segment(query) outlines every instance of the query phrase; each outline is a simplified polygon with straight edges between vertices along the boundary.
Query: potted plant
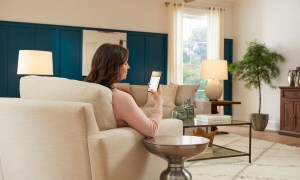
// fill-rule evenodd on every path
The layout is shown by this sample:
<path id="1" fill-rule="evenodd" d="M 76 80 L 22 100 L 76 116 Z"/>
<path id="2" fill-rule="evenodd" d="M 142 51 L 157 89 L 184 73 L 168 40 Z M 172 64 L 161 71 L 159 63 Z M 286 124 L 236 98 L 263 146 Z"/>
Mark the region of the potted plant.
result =
<path id="1" fill-rule="evenodd" d="M 268 85 L 272 88 L 277 88 L 273 85 L 271 80 L 277 78 L 280 72 L 278 64 L 285 61 L 285 58 L 280 54 L 274 51 L 269 50 L 265 45 L 254 40 L 248 43 L 248 46 L 245 54 L 244 55 L 242 60 L 234 62 L 228 65 L 228 70 L 232 73 L 233 79 L 241 80 L 245 81 L 245 87 L 248 89 L 258 89 L 259 97 L 259 104 L 258 113 L 252 113 L 250 117 L 251 123 L 252 121 L 252 126 L 254 130 L 263 131 L 266 127 L 268 122 L 269 114 L 261 114 L 261 86 L 263 82 Z"/>

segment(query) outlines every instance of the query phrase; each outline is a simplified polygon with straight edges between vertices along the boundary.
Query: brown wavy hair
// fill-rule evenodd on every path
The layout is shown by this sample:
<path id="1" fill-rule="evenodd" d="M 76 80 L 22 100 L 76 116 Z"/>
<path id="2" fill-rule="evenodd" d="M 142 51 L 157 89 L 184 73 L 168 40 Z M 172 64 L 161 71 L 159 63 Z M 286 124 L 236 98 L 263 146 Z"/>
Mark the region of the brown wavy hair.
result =
<path id="1" fill-rule="evenodd" d="M 121 79 L 120 74 L 120 69 L 122 65 L 128 61 L 128 59 L 129 53 L 127 49 L 119 45 L 115 44 L 105 43 L 98 48 L 93 57 L 91 65 L 91 70 L 89 74 L 85 79 L 85 81 L 100 84 L 107 87 L 111 89 L 114 89 L 114 83 L 120 82 Z"/>

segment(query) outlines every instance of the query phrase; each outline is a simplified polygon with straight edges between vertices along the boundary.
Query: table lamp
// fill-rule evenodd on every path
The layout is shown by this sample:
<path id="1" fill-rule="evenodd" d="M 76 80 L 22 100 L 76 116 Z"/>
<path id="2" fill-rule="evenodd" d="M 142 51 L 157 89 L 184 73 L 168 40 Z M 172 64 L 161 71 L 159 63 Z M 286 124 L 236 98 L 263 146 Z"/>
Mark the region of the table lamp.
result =
<path id="1" fill-rule="evenodd" d="M 221 97 L 222 93 L 222 87 L 220 83 L 220 80 L 226 80 L 228 79 L 227 62 L 226 60 L 204 60 L 201 65 L 200 70 L 201 68 L 200 74 L 200 78 L 203 79 L 208 79 L 208 81 L 207 85 L 205 89 L 205 93 L 209 100 L 212 101 L 216 101 Z"/>
<path id="2" fill-rule="evenodd" d="M 53 75 L 53 67 L 52 56 L 52 52 L 47 51 L 31 50 L 20 50 L 19 52 L 18 63 L 17 74 L 22 74 L 41 75 Z"/>

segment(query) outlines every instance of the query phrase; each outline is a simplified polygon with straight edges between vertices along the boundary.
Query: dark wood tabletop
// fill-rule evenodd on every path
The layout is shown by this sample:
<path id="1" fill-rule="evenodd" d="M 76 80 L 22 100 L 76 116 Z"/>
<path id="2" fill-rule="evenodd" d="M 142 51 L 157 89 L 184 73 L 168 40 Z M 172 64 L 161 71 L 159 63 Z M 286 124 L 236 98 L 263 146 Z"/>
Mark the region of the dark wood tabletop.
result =
<path id="1" fill-rule="evenodd" d="M 217 101 L 210 101 L 211 103 L 211 112 L 212 114 L 216 114 L 218 113 L 217 108 L 217 106 L 229 106 L 233 104 L 241 104 L 241 102 L 237 101 L 220 100 L 219 100 Z"/>

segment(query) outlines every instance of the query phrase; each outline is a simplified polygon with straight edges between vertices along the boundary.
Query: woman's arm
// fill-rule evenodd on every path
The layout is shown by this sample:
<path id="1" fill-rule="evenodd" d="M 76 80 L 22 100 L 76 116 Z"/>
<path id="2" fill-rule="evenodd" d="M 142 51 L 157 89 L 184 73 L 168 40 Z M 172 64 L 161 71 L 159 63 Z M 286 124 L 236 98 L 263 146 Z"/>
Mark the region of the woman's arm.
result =
<path id="1" fill-rule="evenodd" d="M 153 108 L 153 110 L 149 118 L 145 115 L 143 111 L 139 108 L 132 97 L 128 94 L 124 92 L 114 89 L 113 92 L 113 108 L 114 112 L 117 122 L 122 120 L 126 122 L 129 126 L 137 130 L 141 133 L 145 135 L 150 137 L 154 137 L 158 128 L 159 124 L 159 122 L 162 118 L 162 100 L 159 95 L 155 92 L 153 92 L 154 94 L 155 104 Z"/>

